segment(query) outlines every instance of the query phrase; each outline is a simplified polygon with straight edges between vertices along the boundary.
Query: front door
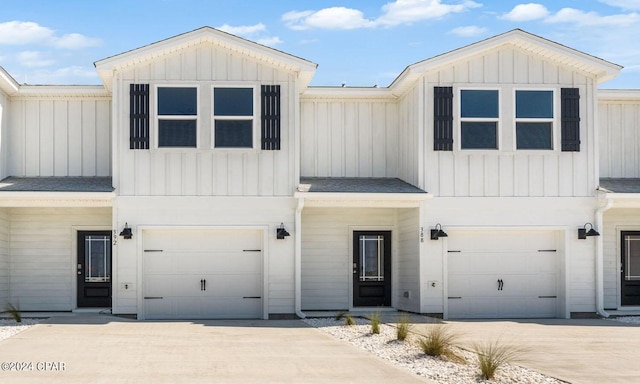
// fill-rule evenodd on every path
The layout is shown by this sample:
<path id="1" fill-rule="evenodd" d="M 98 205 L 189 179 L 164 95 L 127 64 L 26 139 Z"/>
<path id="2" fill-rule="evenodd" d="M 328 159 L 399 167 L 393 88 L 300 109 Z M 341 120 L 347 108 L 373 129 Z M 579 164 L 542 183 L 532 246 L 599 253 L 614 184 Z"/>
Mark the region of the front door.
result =
<path id="1" fill-rule="evenodd" d="M 640 231 L 622 231 L 621 237 L 621 306 L 640 306 Z"/>
<path id="2" fill-rule="evenodd" d="M 77 242 L 78 246 L 77 275 L 77 305 L 79 308 L 84 307 L 111 307 L 111 295 L 112 291 L 111 282 L 111 231 L 79 231 Z"/>
<path id="3" fill-rule="evenodd" d="M 357 307 L 361 306 L 368 307 L 391 306 L 391 231 L 353 231 L 353 249 L 354 253 L 353 258 L 353 306 Z"/>

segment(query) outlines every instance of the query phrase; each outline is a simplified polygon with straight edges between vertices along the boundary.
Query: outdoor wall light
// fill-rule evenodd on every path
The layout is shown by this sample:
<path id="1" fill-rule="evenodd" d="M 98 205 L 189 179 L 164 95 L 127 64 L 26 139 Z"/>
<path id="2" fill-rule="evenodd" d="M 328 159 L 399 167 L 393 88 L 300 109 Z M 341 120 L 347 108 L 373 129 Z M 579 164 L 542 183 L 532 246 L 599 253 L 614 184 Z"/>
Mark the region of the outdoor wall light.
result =
<path id="1" fill-rule="evenodd" d="M 436 224 L 435 229 L 431 229 L 430 232 L 430 239 L 433 240 L 437 240 L 441 237 L 448 237 L 447 233 L 444 232 L 440 223 Z"/>
<path id="2" fill-rule="evenodd" d="M 131 239 L 133 235 L 132 233 L 132 229 L 128 226 L 128 223 L 125 223 L 125 225 L 123 229 L 120 233 L 120 234 L 118 235 L 123 236 L 124 239 Z"/>
<path id="3" fill-rule="evenodd" d="M 583 227 L 578 229 L 578 239 L 585 239 L 588 237 L 596 236 L 600 236 L 600 234 L 594 229 L 592 224 L 590 223 L 586 223 Z M 589 226 L 590 230 L 587 230 L 587 226 Z"/>
<path id="4" fill-rule="evenodd" d="M 276 229 L 276 233 L 277 239 L 285 239 L 285 237 L 290 236 L 289 232 L 286 230 L 283 223 L 281 223 L 279 227 Z"/>

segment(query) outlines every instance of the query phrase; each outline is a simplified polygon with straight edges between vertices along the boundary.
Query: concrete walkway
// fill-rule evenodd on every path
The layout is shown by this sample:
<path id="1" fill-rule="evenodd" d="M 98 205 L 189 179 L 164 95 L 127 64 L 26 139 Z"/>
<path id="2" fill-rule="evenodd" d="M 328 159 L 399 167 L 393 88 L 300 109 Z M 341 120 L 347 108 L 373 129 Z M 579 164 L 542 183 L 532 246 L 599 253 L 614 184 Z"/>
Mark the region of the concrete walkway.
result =
<path id="1" fill-rule="evenodd" d="M 10 338 L 0 342 L 0 363 L 7 362 L 31 363 L 31 371 L 0 370 L 0 383 L 134 383 L 363 383 L 424 383 L 428 382 L 366 352 L 343 342 L 338 341 L 298 320 L 272 321 L 236 321 L 152 322 L 136 321 L 98 314 L 81 314 L 73 316 L 54 317 Z"/>
<path id="2" fill-rule="evenodd" d="M 499 339 L 505 343 L 523 346 L 528 349 L 527 358 L 521 365 L 539 372 L 574 384 L 631 383 L 640 383 L 640 326 L 599 319 L 585 319 L 495 320 L 443 321 L 417 315 L 411 315 L 410 320 L 414 325 L 414 332 L 424 334 L 434 322 L 450 324 L 455 331 L 461 335 L 461 343 L 463 347 L 470 349 L 474 343 Z M 392 324 L 398 321 L 400 313 L 382 313 L 382 320 Z"/>

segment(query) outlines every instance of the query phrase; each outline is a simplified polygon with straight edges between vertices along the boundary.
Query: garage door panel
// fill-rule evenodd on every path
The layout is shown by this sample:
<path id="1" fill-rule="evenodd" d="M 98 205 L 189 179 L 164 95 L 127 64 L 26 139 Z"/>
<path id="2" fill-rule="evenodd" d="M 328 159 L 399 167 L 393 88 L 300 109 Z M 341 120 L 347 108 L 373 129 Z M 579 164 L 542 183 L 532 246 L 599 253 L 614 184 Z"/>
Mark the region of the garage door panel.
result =
<path id="1" fill-rule="evenodd" d="M 260 296 L 262 289 L 262 280 L 260 275 L 256 274 L 252 275 L 240 274 L 231 274 L 227 275 L 222 275 L 208 276 L 206 279 L 206 292 L 214 292 L 220 296 Z M 236 284 L 240 279 L 243 284 Z"/>
<path id="2" fill-rule="evenodd" d="M 558 290 L 557 284 L 558 256 L 556 249 L 557 236 L 551 231 L 450 231 L 448 239 L 448 289 L 448 315 L 453 318 L 493 318 L 554 317 L 557 313 L 556 297 Z"/>

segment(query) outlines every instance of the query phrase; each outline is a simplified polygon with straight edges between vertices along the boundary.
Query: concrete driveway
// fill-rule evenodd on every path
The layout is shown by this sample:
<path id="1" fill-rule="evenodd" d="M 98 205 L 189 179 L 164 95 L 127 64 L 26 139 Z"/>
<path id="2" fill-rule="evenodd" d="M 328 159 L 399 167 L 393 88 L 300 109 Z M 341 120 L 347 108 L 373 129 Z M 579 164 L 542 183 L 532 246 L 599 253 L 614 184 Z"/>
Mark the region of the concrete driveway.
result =
<path id="1" fill-rule="evenodd" d="M 298 320 L 284 321 L 216 321 L 176 322 L 142 322 L 92 314 L 74 316 L 54 317 L 0 343 L 0 363 L 20 363 L 21 372 L 12 371 L 0 370 L 0 383 L 144 383 L 364 383 L 425 383 L 426 381 L 346 343 L 338 341 Z"/>
<path id="2" fill-rule="evenodd" d="M 506 343 L 512 343 L 528 348 L 527 360 L 519 364 L 539 372 L 574 384 L 631 383 L 640 383 L 640 326 L 599 319 L 539 319 L 534 320 L 500 320 L 446 321 L 462 336 L 461 343 L 468 348 L 475 342 L 490 341 L 498 338 Z M 417 324 L 413 331 L 424 333 L 429 321 L 422 320 L 423 324 Z"/>

